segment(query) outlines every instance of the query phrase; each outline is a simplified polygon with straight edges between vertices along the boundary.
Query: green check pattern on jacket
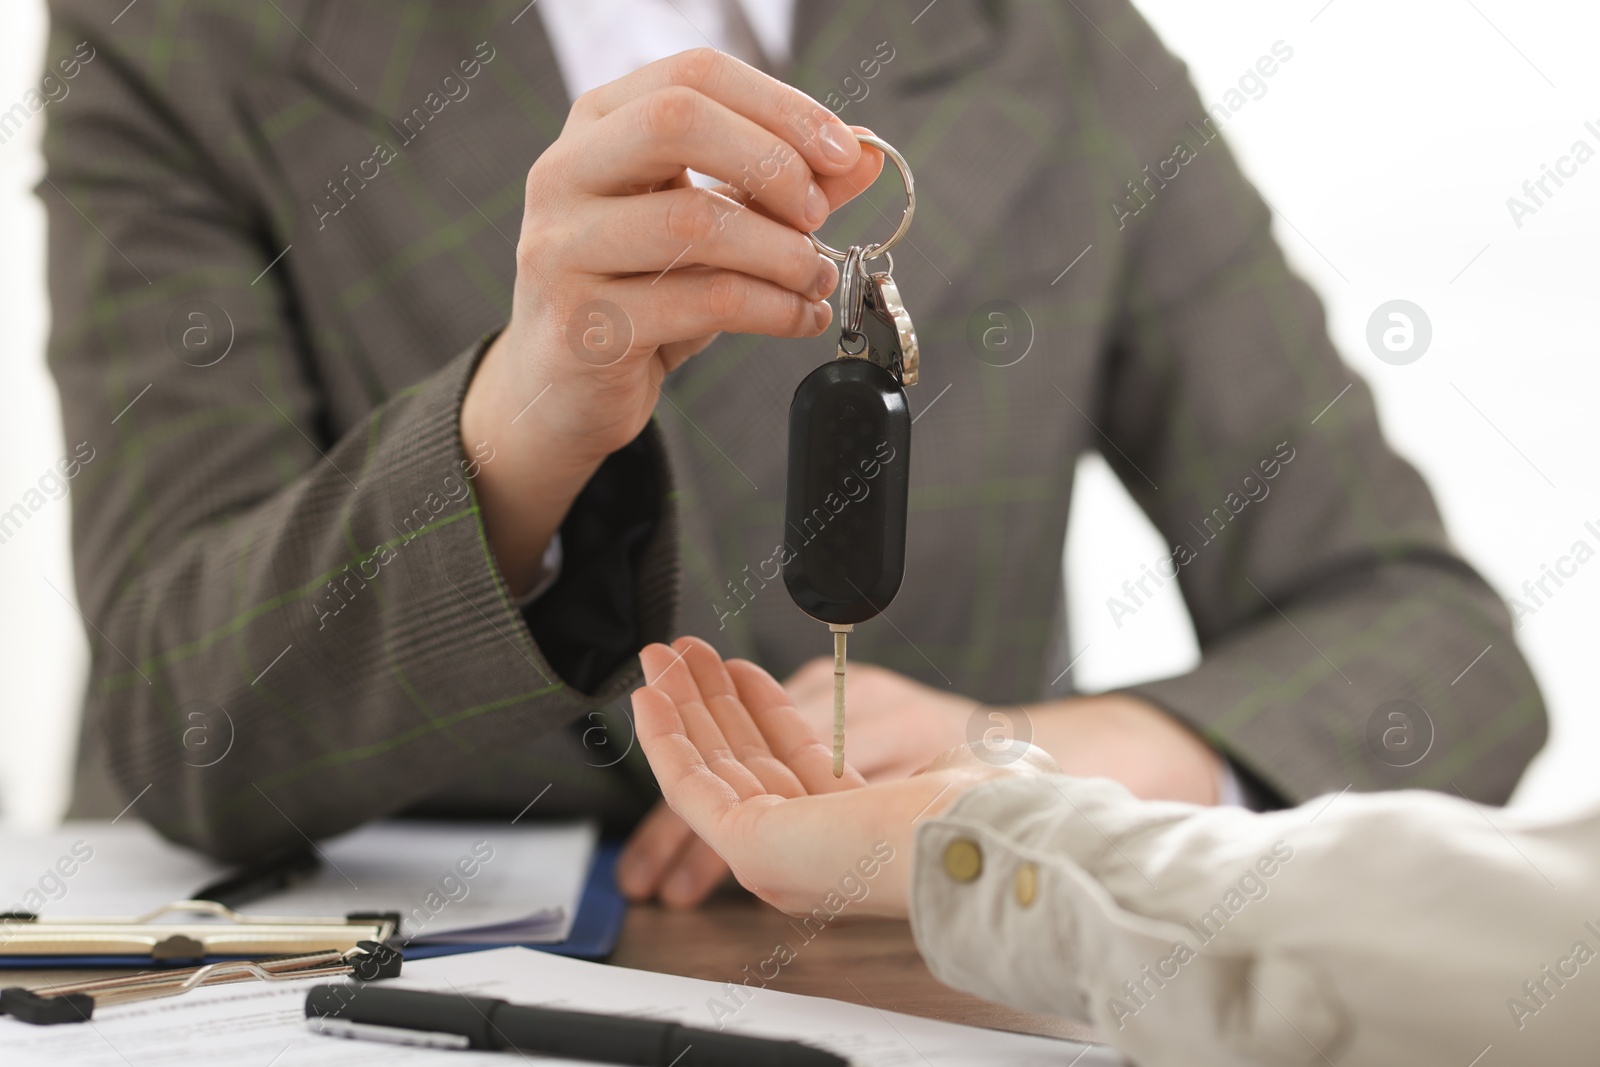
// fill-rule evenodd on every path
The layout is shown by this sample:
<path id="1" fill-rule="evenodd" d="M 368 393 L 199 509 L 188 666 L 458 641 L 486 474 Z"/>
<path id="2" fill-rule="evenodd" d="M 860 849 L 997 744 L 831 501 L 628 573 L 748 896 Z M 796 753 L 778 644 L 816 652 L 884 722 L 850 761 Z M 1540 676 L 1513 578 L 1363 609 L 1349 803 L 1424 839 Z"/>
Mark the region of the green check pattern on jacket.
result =
<path id="1" fill-rule="evenodd" d="M 98 54 L 51 110 L 46 144 L 54 327 L 50 351 L 71 439 L 100 450 L 74 484 L 78 592 L 94 649 L 86 712 L 124 797 L 164 833 L 226 857 L 325 835 L 425 799 L 470 795 L 515 812 L 571 761 L 551 755 L 593 711 L 615 708 L 638 681 L 632 666 L 581 694 L 547 662 L 496 570 L 462 468 L 457 411 L 482 341 L 508 317 L 527 167 L 558 134 L 569 105 L 539 18 L 520 0 L 145 0 L 119 15 L 88 0 L 55 0 L 52 57 L 87 39 Z M 1382 440 L 1369 391 L 1332 351 L 1318 299 L 1285 265 L 1265 207 L 1212 130 L 1184 69 L 1125 0 L 1027 2 L 801 0 L 790 81 L 901 148 L 917 174 L 920 209 L 894 269 L 922 339 L 906 582 L 885 616 L 858 628 L 851 654 L 993 705 L 1068 694 L 1060 561 L 1076 459 L 1099 449 L 1183 560 L 1177 573 L 1205 655 L 1195 672 L 1134 689 L 1182 719 L 1284 797 L 1411 784 L 1502 802 L 1546 736 L 1542 703 L 1498 599 L 1451 547 L 1424 483 Z M 832 344 L 728 335 L 673 376 L 647 439 L 670 491 L 637 580 L 636 612 L 650 640 L 695 632 L 780 674 L 829 647 L 824 628 L 801 615 L 769 574 L 781 531 L 787 401 Z M 1397 771 L 1363 747 L 1374 712 L 1395 699 L 1425 708 L 1436 735 L 1425 759 Z M 1020 363 L 978 359 L 972 344 L 996 299 L 1020 306 L 1034 342 Z M 882 233 L 899 208 L 893 176 L 828 225 L 830 238 Z M 1232 514 L 1244 477 L 1289 451 L 1265 499 Z M 194 322 L 232 346 L 210 366 L 181 340 Z M 214 763 L 191 731 L 224 721 L 232 748 Z M 1182 141 L 1194 155 L 1170 181 L 1146 180 Z"/>

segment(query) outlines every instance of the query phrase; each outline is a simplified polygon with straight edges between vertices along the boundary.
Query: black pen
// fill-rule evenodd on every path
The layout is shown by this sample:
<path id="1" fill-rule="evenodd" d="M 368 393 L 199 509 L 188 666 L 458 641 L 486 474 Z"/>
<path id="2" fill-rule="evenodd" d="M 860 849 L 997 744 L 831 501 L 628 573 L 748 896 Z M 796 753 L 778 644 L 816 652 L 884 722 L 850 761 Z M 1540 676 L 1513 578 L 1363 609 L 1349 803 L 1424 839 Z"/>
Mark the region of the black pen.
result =
<path id="1" fill-rule="evenodd" d="M 320 865 L 318 857 L 303 846 L 270 855 L 247 864 L 230 872 L 220 879 L 194 891 L 189 899 L 212 901 L 229 908 L 236 909 L 270 894 L 290 887 L 314 874 Z"/>
<path id="2" fill-rule="evenodd" d="M 316 986 L 309 991 L 304 1010 L 310 1026 L 320 1033 L 442 1048 L 506 1050 L 641 1067 L 746 1067 L 757 1063 L 785 1067 L 848 1067 L 849 1061 L 834 1054 L 794 1041 L 761 1038 L 687 1027 L 663 1021 L 519 1005 L 496 999 L 355 984 Z"/>

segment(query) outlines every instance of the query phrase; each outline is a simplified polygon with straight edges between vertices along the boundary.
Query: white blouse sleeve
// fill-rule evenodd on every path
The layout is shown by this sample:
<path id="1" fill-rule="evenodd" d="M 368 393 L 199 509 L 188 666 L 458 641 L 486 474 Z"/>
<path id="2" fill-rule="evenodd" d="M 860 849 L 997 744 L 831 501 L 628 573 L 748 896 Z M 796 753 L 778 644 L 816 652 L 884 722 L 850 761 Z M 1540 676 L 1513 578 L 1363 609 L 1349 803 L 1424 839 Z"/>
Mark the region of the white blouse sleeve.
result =
<path id="1" fill-rule="evenodd" d="M 1273 813 L 1138 801 L 1112 781 L 1041 776 L 1003 780 L 976 788 L 916 830 L 910 922 L 919 948 L 937 977 L 954 987 L 1021 1008 L 1065 1014 L 1085 1021 L 1142 1067 L 1238 1067 L 1242 1064 L 1489 1066 L 1591 1063 L 1600 1032 L 1600 856 L 1600 817 L 1543 823 L 1435 793 L 1339 794 Z"/>

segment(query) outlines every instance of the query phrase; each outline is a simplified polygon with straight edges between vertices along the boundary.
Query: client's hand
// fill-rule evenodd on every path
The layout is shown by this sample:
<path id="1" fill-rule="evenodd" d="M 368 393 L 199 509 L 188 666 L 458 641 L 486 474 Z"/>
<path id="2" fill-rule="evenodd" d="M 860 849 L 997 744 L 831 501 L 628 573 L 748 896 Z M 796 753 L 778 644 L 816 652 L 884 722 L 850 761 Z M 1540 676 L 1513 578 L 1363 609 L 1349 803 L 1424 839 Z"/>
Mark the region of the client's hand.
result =
<path id="1" fill-rule="evenodd" d="M 831 753 L 801 718 L 785 690 L 763 669 L 741 659 L 724 662 L 711 646 L 696 638 L 680 638 L 672 648 L 652 644 L 640 655 L 648 685 L 636 691 L 633 700 L 638 737 L 673 812 L 730 866 L 741 884 L 764 900 L 794 915 L 808 912 L 836 889 L 846 874 L 860 879 L 865 864 L 874 870 L 867 894 L 852 906 L 856 915 L 905 916 L 913 823 L 945 809 L 966 788 L 996 776 L 1054 771 L 1048 756 L 1035 751 L 1003 767 L 987 764 L 960 748 L 937 761 L 926 772 L 904 780 L 869 786 L 852 767 L 838 780 L 831 774 Z"/>

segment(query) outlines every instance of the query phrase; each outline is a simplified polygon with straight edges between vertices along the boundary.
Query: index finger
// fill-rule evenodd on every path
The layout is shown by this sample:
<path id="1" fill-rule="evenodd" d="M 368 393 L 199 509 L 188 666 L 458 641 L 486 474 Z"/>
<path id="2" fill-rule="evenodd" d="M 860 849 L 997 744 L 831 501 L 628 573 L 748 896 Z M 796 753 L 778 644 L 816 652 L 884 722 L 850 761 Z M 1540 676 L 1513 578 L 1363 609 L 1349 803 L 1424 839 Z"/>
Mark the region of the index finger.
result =
<path id="1" fill-rule="evenodd" d="M 595 120 L 649 93 L 677 85 L 693 89 L 777 135 L 793 146 L 816 174 L 835 175 L 852 170 L 863 152 L 852 130 L 830 110 L 798 90 L 722 52 L 708 47 L 689 50 L 657 61 L 582 95 L 572 110 Z"/>
<path id="2" fill-rule="evenodd" d="M 699 749 L 689 737 L 675 700 L 665 692 L 650 685 L 634 690 L 632 703 L 638 739 L 667 803 L 695 832 L 715 845 L 721 820 L 740 807 L 743 799 L 737 789 L 708 767 Z"/>

